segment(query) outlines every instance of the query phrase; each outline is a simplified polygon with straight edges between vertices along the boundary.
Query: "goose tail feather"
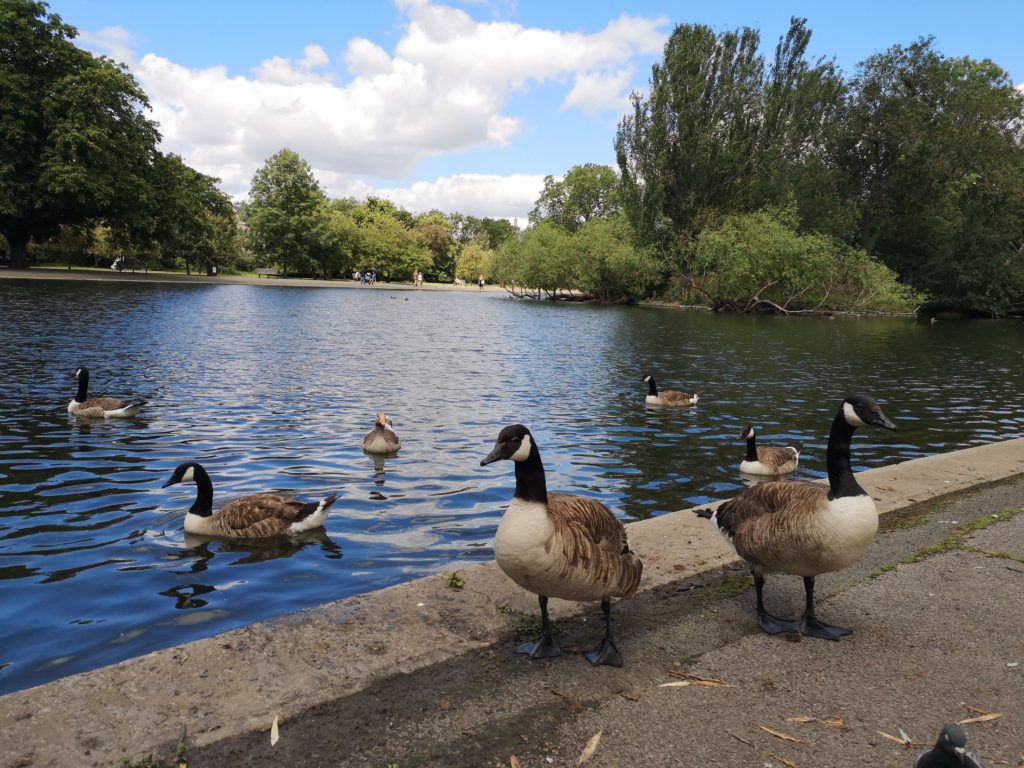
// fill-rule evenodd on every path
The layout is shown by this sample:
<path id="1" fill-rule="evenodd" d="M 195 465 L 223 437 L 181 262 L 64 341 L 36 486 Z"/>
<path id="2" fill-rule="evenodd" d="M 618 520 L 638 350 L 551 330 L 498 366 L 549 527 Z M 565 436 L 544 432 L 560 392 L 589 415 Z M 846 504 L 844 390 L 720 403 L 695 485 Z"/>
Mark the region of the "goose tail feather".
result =
<path id="1" fill-rule="evenodd" d="M 316 504 L 307 504 L 303 511 L 304 515 L 295 521 L 292 525 L 292 529 L 297 532 L 314 529 L 322 526 L 328 516 L 330 508 L 337 499 L 337 493 L 332 493 Z"/>
<path id="2" fill-rule="evenodd" d="M 106 417 L 127 417 L 136 415 L 141 408 L 149 402 L 145 400 L 141 400 L 118 409 L 106 412 Z"/>

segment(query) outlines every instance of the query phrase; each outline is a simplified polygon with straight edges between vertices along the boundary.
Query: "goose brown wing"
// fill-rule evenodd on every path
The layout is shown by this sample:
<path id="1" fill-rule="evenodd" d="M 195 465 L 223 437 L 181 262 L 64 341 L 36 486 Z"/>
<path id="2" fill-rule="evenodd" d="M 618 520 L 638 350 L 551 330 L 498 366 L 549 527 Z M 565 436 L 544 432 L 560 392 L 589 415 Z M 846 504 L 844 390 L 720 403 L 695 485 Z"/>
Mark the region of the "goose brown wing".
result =
<path id="1" fill-rule="evenodd" d="M 99 408 L 104 411 L 116 410 L 124 407 L 125 403 L 116 398 L 110 397 L 89 398 L 78 406 L 80 410 L 85 409 Z"/>
<path id="2" fill-rule="evenodd" d="M 642 561 L 630 550 L 624 525 L 599 501 L 574 495 L 551 493 L 548 497 L 548 512 L 562 546 L 564 557 L 570 567 L 584 570 L 590 578 L 608 586 L 610 596 L 623 596 L 631 594 L 637 589 L 642 573 Z"/>
<path id="3" fill-rule="evenodd" d="M 659 393 L 659 396 L 663 403 L 668 404 L 677 404 L 688 403 L 691 399 L 691 395 L 682 391 L 672 390 L 666 390 Z"/>
<path id="4" fill-rule="evenodd" d="M 756 561 L 761 555 L 773 553 L 777 545 L 784 545 L 792 531 L 811 527 L 811 520 L 828 498 L 828 487 L 822 484 L 798 481 L 762 482 L 720 505 L 714 516 L 720 530 L 728 536 L 739 554 L 746 559 Z"/>
<path id="5" fill-rule="evenodd" d="M 795 469 L 796 453 L 792 448 L 784 447 L 769 446 L 767 447 L 757 447 L 757 455 L 758 461 L 777 472 L 788 471 Z"/>
<path id="6" fill-rule="evenodd" d="M 215 514 L 213 524 L 227 535 L 238 537 L 264 537 L 285 533 L 303 509 L 303 503 L 273 494 L 255 494 L 232 501 Z"/>

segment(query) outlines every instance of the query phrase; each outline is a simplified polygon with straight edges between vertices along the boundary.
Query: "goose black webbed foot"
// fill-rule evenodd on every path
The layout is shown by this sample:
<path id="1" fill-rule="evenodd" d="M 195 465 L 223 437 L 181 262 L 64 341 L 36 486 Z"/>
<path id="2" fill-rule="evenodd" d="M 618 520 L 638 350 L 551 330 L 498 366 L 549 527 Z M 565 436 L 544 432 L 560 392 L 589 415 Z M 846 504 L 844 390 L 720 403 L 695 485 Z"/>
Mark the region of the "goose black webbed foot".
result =
<path id="1" fill-rule="evenodd" d="M 797 622 L 794 620 L 777 617 L 764 611 L 759 611 L 757 617 L 758 624 L 763 631 L 773 635 L 788 632 L 794 633 L 798 631 Z"/>
<path id="2" fill-rule="evenodd" d="M 545 633 L 535 640 L 524 643 L 517 648 L 517 653 L 528 655 L 531 659 L 550 658 L 559 657 L 561 653 L 551 634 Z"/>
<path id="3" fill-rule="evenodd" d="M 606 637 L 597 645 L 591 649 L 584 651 L 583 654 L 593 666 L 606 665 L 616 667 L 623 667 L 623 662 L 621 656 L 614 642 L 610 637 Z"/>
<path id="4" fill-rule="evenodd" d="M 805 615 L 800 624 L 799 630 L 801 634 L 810 637 L 835 641 L 838 641 L 840 637 L 847 635 L 852 634 L 852 630 L 845 628 L 824 623 L 820 621 L 815 617 Z"/>

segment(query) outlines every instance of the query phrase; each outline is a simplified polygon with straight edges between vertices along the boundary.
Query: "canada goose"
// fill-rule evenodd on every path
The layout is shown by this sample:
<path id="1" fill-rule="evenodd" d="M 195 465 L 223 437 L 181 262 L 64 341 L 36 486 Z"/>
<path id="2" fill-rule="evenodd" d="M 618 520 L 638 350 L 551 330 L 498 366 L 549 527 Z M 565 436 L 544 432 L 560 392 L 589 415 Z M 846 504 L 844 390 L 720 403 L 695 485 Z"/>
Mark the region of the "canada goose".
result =
<path id="1" fill-rule="evenodd" d="M 914 764 L 914 768 L 956 768 L 962 766 L 969 768 L 982 768 L 981 764 L 970 754 L 966 752 L 966 733 L 962 727 L 954 723 L 944 726 L 934 747 L 920 755 Z"/>
<path id="2" fill-rule="evenodd" d="M 765 632 L 799 631 L 807 636 L 836 640 L 851 630 L 824 624 L 816 619 L 814 608 L 814 579 L 819 574 L 841 570 L 861 558 L 873 541 L 878 525 L 878 514 L 873 500 L 856 482 L 850 465 L 850 441 L 857 426 L 873 425 L 892 430 L 897 428 L 883 413 L 874 399 L 867 395 L 852 395 L 842 402 L 832 423 L 826 455 L 829 485 L 797 481 L 772 481 L 759 484 L 720 505 L 713 513 L 708 509 L 695 510 L 698 516 L 710 519 L 751 568 L 755 581 L 758 623 Z M 763 601 L 764 573 L 789 573 L 804 577 L 806 608 L 798 629 L 795 621 L 778 618 L 767 613 Z"/>
<path id="3" fill-rule="evenodd" d="M 266 493 L 253 494 L 234 500 L 214 513 L 212 509 L 213 492 L 212 483 L 206 470 L 196 461 L 179 464 L 162 488 L 184 482 L 194 482 L 197 487 L 196 500 L 186 515 L 184 525 L 185 533 L 244 539 L 252 539 L 294 534 L 322 526 L 336 497 L 333 493 L 318 502 L 305 503 L 274 494 Z"/>
<path id="4" fill-rule="evenodd" d="M 740 435 L 738 439 L 746 441 L 746 455 L 739 468 L 741 472 L 758 475 L 780 475 L 792 472 L 797 468 L 800 452 L 803 446 L 803 442 L 798 440 L 790 442 L 786 447 L 772 446 L 756 446 L 756 434 L 753 426 L 747 426 Z"/>
<path id="5" fill-rule="evenodd" d="M 527 654 L 533 659 L 559 656 L 560 652 L 552 636 L 547 607 L 549 596 L 578 601 L 600 600 L 605 622 L 605 634 L 602 642 L 583 654 L 594 665 L 622 666 L 622 660 L 610 632 L 610 597 L 633 595 L 639 584 L 643 567 L 640 559 L 630 550 L 623 524 L 600 501 L 573 495 L 547 492 L 544 470 L 538 447 L 529 430 L 523 425 L 515 424 L 502 429 L 493 450 L 480 462 L 481 466 L 508 459 L 515 461 L 516 488 L 512 502 L 502 517 L 495 536 L 494 553 L 499 566 L 519 586 L 538 595 L 542 621 L 542 634 L 538 639 L 521 645 L 516 652 Z"/>
<path id="6" fill-rule="evenodd" d="M 398 451 L 401 447 L 400 441 L 392 426 L 392 420 L 382 413 L 378 413 L 376 416 L 374 429 L 363 438 L 362 446 L 363 450 L 369 453 L 380 454 L 392 453 Z"/>
<path id="7" fill-rule="evenodd" d="M 650 375 L 644 377 L 643 381 L 648 384 L 649 390 L 648 394 L 645 399 L 645 403 L 654 405 L 673 406 L 680 406 L 693 405 L 697 403 L 704 390 L 697 391 L 692 394 L 674 390 L 664 390 L 659 394 L 654 378 Z"/>
<path id="8" fill-rule="evenodd" d="M 126 404 L 118 399 L 110 397 L 102 397 L 87 399 L 89 379 L 89 370 L 84 367 L 78 367 L 75 372 L 75 376 L 78 381 L 78 391 L 74 398 L 69 402 L 68 413 L 79 417 L 96 418 L 114 418 L 134 416 L 147 401 L 143 400 L 130 404 Z"/>

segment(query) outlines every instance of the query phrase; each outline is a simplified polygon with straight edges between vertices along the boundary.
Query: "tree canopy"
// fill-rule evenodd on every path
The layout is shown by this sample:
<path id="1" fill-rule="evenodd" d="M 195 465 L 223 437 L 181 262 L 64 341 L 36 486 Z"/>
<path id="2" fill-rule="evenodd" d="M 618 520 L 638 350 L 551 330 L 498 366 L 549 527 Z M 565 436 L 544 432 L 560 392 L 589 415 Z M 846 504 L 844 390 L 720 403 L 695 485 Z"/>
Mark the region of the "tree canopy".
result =
<path id="1" fill-rule="evenodd" d="M 146 96 L 124 66 L 104 57 L 96 57 L 73 45 L 77 32 L 54 14 L 48 14 L 45 3 L 28 0 L 5 0 L 0 6 L 0 231 L 11 244 L 11 267 L 28 266 L 27 245 L 32 238 L 45 239 L 63 225 L 76 225 L 101 216 L 136 225 L 147 217 L 151 191 L 150 178 L 159 137 L 156 126 L 143 115 L 149 104 Z"/>

